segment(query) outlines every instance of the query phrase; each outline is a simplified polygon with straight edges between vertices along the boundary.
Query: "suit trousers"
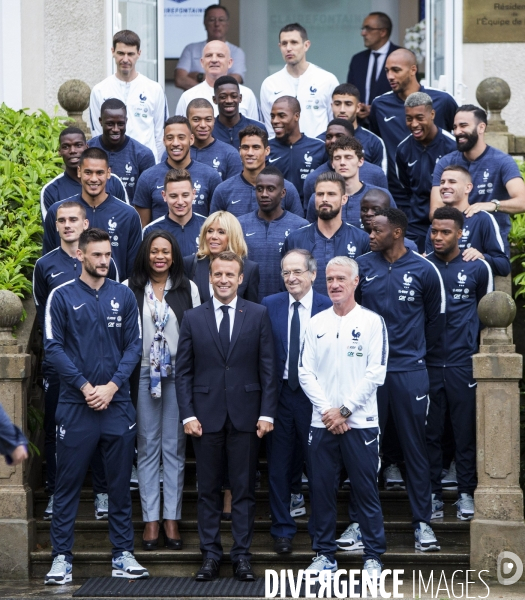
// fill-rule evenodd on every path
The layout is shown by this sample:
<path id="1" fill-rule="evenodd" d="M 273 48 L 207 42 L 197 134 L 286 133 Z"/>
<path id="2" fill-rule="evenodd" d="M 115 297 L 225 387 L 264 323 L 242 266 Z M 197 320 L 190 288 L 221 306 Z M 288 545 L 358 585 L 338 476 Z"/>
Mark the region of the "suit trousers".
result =
<path id="1" fill-rule="evenodd" d="M 273 431 L 267 436 L 267 451 L 269 486 L 270 509 L 272 517 L 271 535 L 275 538 L 284 537 L 292 539 L 297 531 L 297 526 L 294 519 L 290 514 L 290 496 L 293 490 L 293 482 L 297 475 L 297 441 L 300 442 L 300 458 L 308 456 L 308 436 L 312 415 L 312 407 L 311 402 L 300 387 L 294 391 L 290 388 L 286 379 L 282 386 Z"/>
<path id="2" fill-rule="evenodd" d="M 386 548 L 386 542 L 382 511 L 377 483 L 377 471 L 379 456 L 379 431 L 378 427 L 363 429 L 353 428 L 343 434 L 335 435 L 323 427 L 310 427 L 308 463 L 310 469 L 309 486 L 312 516 L 310 520 L 310 529 L 313 533 L 313 550 L 333 561 L 337 547 L 336 542 L 337 498 L 341 461 L 344 465 L 352 482 L 353 498 L 365 548 L 363 561 L 372 558 L 379 561 Z"/>
<path id="3" fill-rule="evenodd" d="M 150 391 L 150 366 L 141 366 L 137 404 L 137 468 L 143 518 L 145 522 L 158 521 L 160 517 L 160 491 L 159 472 L 161 461 L 164 466 L 163 487 L 163 519 L 181 520 L 182 496 L 184 481 L 186 436 L 180 419 L 175 387 L 175 374 L 173 369 L 171 375 L 161 380 L 161 398 L 152 398 Z"/>
<path id="4" fill-rule="evenodd" d="M 97 447 L 101 449 L 107 475 L 109 502 L 108 518 L 109 522 L 109 537 L 113 547 L 113 558 L 120 556 L 125 551 L 134 552 L 134 533 L 132 521 L 132 505 L 129 481 L 133 461 L 136 433 L 136 412 L 131 402 L 111 402 L 106 410 L 95 411 L 85 403 L 71 403 L 59 402 L 56 413 L 57 435 L 57 472 L 51 528 L 52 557 L 62 554 L 71 562 L 74 539 L 74 529 L 82 485 L 92 457 Z"/>
<path id="5" fill-rule="evenodd" d="M 230 557 L 233 563 L 242 558 L 250 561 L 251 555 L 249 550 L 252 542 L 255 516 L 255 483 L 257 459 L 260 441 L 254 428 L 253 432 L 237 431 L 228 416 L 224 425 L 220 431 L 211 433 L 203 433 L 201 437 L 192 437 L 195 454 L 198 479 L 198 502 L 197 506 L 200 547 L 203 557 L 220 561 L 223 554 L 220 531 L 223 503 L 221 490 L 223 481 L 225 454 L 227 458 L 229 479 L 232 493 L 232 527 L 233 545 L 230 551 Z"/>

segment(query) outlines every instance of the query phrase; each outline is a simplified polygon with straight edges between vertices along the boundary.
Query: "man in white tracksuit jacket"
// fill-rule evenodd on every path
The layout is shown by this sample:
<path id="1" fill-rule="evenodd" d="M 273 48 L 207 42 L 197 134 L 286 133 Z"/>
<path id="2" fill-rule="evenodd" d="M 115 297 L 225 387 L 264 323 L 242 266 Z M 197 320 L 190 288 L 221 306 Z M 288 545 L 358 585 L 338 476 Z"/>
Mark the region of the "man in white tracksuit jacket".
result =
<path id="1" fill-rule="evenodd" d="M 311 496 L 313 548 L 318 554 L 309 568 L 316 576 L 322 571 L 337 571 L 337 563 L 334 557 L 337 548 L 336 537 L 337 494 L 341 457 L 349 475 L 352 486 L 354 502 L 362 532 L 364 569 L 373 577 L 378 578 L 381 572 L 381 556 L 386 550 L 385 534 L 377 484 L 377 474 L 379 459 L 379 429 L 376 390 L 384 382 L 388 355 L 388 343 L 386 327 L 381 316 L 356 304 L 354 294 L 359 281 L 357 262 L 347 257 L 338 256 L 329 261 L 326 270 L 327 289 L 334 306 L 314 316 L 308 325 L 300 358 L 299 371 L 300 384 L 314 406 L 309 437 L 309 484 Z"/>

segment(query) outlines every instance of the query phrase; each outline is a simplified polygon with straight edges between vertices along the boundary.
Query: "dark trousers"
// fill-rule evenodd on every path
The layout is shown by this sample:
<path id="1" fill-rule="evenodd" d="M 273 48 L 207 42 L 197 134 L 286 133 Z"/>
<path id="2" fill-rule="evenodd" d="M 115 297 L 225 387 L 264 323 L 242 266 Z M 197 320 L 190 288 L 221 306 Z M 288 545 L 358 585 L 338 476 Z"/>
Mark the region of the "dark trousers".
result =
<path id="1" fill-rule="evenodd" d="M 352 483 L 353 498 L 365 548 L 363 560 L 373 558 L 379 561 L 386 548 L 386 543 L 382 512 L 377 484 L 377 472 L 379 457 L 379 428 L 358 429 L 353 428 L 343 434 L 334 435 L 325 428 L 311 427 L 310 432 L 308 459 L 310 474 L 309 485 L 312 516 L 311 521 L 311 528 L 313 532 L 313 550 L 333 561 L 337 548 L 336 541 L 337 497 L 341 461 L 345 467 Z"/>
<path id="2" fill-rule="evenodd" d="M 292 492 L 297 493 L 293 488 L 294 480 L 301 476 L 303 457 L 308 455 L 308 436 L 312 414 L 312 404 L 300 387 L 293 392 L 285 379 L 281 391 L 273 431 L 267 436 L 267 451 L 269 486 L 270 509 L 272 517 L 271 535 L 275 538 L 284 537 L 292 539 L 297 531 L 297 527 L 294 519 L 290 514 L 290 496 Z M 296 450 L 299 440 L 299 454 Z M 301 458 L 300 463 L 297 459 L 298 453 Z"/>
<path id="3" fill-rule="evenodd" d="M 427 369 L 407 372 L 387 372 L 384 385 L 378 388 L 377 395 L 380 429 L 384 432 L 390 413 L 392 417 L 397 430 L 406 465 L 406 484 L 412 511 L 414 529 L 421 522 L 430 523 L 432 509 L 431 500 L 431 488 L 429 463 L 427 454 L 425 424 L 429 401 L 428 397 L 429 385 Z"/>
<path id="4" fill-rule="evenodd" d="M 442 498 L 441 472 L 443 463 L 442 450 L 442 439 L 447 408 L 449 408 L 455 446 L 456 465 L 458 484 L 458 494 L 465 493 L 472 495 L 477 486 L 476 471 L 476 383 L 473 378 L 472 366 L 460 367 L 428 367 L 430 386 L 430 405 L 427 420 L 426 435 L 432 485 L 432 492 L 436 494 L 438 498 Z"/>
<path id="5" fill-rule="evenodd" d="M 60 402 L 56 411 L 57 439 L 57 470 L 51 530 L 52 556 L 64 554 L 67 560 L 72 561 L 72 549 L 74 541 L 74 528 L 81 488 L 89 465 L 95 451 L 99 446 L 107 470 L 109 503 L 109 535 L 113 548 L 112 552 L 114 559 L 125 551 L 134 552 L 134 532 L 132 522 L 132 506 L 129 483 L 134 453 L 136 430 L 136 412 L 131 402 L 111 402 L 106 410 L 96 411 L 84 403 L 66 403 Z"/>
<path id="6" fill-rule="evenodd" d="M 44 375 L 45 406 L 44 419 L 45 444 L 44 451 L 46 462 L 46 487 L 48 492 L 52 495 L 55 490 L 56 468 L 56 430 L 55 415 L 58 403 L 60 384 L 59 376 L 55 370 L 44 363 L 43 367 Z M 107 493 L 107 486 L 105 474 L 105 469 L 100 449 L 97 447 L 90 464 L 92 473 L 93 490 L 95 495 L 99 493 Z"/>
<path id="7" fill-rule="evenodd" d="M 225 424 L 219 432 L 203 433 L 201 437 L 192 437 L 195 453 L 198 478 L 198 528 L 200 540 L 200 548 L 204 558 L 212 558 L 220 562 L 223 554 L 220 531 L 223 504 L 221 490 L 223 481 L 225 449 L 227 458 L 229 479 L 232 495 L 232 525 L 233 545 L 230 551 L 230 558 L 234 562 L 242 558 L 250 560 L 251 556 L 249 551 L 253 536 L 255 513 L 255 486 L 256 466 L 260 439 L 255 432 L 243 432 L 236 430 L 228 417 Z"/>

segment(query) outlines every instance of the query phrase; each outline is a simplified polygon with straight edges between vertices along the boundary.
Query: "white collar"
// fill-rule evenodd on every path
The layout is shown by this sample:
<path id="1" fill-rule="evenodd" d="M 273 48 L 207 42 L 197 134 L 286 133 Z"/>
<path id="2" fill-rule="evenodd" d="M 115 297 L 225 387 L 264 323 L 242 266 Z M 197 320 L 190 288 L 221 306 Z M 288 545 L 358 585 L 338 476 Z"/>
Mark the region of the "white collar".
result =
<path id="1" fill-rule="evenodd" d="M 236 310 L 237 300 L 238 300 L 238 296 L 236 295 L 229 304 L 225 304 L 218 300 L 217 300 L 215 296 L 213 296 L 213 302 L 214 310 L 217 311 L 223 306 L 227 306 L 231 307 L 234 311 Z"/>
<path id="2" fill-rule="evenodd" d="M 307 293 L 299 302 L 307 311 L 311 311 L 312 306 L 313 302 L 313 286 Z M 289 295 L 289 309 L 291 309 L 293 305 L 296 301 L 290 293 Z"/>
<path id="3" fill-rule="evenodd" d="M 372 50 L 371 52 L 373 53 L 374 52 L 378 53 L 380 55 L 385 55 L 387 54 L 390 47 L 390 41 L 387 41 L 382 47 L 376 50 Z"/>

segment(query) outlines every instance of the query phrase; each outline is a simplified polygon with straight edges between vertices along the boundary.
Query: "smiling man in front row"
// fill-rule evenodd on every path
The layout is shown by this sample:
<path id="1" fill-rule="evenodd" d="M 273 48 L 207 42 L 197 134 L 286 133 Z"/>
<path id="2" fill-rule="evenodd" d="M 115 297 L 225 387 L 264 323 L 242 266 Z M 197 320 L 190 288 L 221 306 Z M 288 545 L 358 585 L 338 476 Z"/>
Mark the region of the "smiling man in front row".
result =
<path id="1" fill-rule="evenodd" d="M 277 386 L 271 325 L 266 308 L 237 297 L 237 289 L 243 279 L 243 260 L 233 253 L 225 250 L 210 260 L 210 282 L 213 288 L 213 297 L 196 309 L 186 312 L 181 327 L 176 360 L 176 381 L 177 399 L 186 434 L 192 435 L 198 475 L 198 527 L 203 563 L 196 576 L 196 581 L 208 581 L 217 578 L 223 552 L 220 533 L 222 505 L 221 492 L 224 470 L 224 457 L 227 456 L 232 495 L 232 523 L 233 545 L 230 552 L 234 576 L 241 581 L 256 581 L 250 562 L 250 547 L 253 535 L 255 514 L 255 478 L 259 439 L 271 431 L 277 406 Z"/>

